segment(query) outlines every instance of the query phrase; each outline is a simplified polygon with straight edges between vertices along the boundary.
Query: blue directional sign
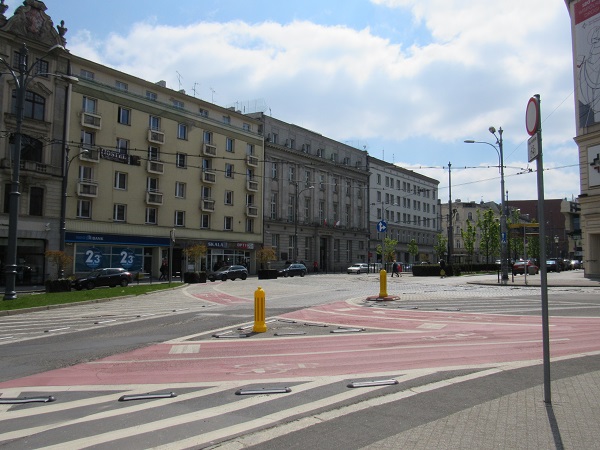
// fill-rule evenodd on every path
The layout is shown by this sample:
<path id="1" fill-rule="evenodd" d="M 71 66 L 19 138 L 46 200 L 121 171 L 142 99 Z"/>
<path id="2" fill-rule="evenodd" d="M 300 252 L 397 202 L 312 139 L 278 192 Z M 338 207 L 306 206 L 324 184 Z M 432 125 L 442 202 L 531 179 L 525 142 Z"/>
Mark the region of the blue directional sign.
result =
<path id="1" fill-rule="evenodd" d="M 385 232 L 387 229 L 387 223 L 383 220 L 382 220 L 378 222 L 376 227 L 378 232 Z"/>

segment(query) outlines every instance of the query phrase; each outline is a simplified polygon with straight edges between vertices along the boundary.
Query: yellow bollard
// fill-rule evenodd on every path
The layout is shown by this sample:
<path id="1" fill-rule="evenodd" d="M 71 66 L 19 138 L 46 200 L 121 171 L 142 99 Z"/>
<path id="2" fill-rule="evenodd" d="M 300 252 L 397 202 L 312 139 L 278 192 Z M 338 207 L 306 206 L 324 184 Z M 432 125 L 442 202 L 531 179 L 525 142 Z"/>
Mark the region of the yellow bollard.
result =
<path id="1" fill-rule="evenodd" d="M 380 269 L 380 289 L 379 298 L 384 298 L 388 297 L 387 290 L 387 274 L 386 270 L 382 269 L 381 271 Z"/>
<path id="2" fill-rule="evenodd" d="M 266 298 L 264 290 L 260 287 L 258 287 L 254 294 L 255 318 L 253 329 L 253 332 L 258 333 L 262 333 L 267 331 L 267 327 L 265 322 L 266 306 L 265 308 Z"/>

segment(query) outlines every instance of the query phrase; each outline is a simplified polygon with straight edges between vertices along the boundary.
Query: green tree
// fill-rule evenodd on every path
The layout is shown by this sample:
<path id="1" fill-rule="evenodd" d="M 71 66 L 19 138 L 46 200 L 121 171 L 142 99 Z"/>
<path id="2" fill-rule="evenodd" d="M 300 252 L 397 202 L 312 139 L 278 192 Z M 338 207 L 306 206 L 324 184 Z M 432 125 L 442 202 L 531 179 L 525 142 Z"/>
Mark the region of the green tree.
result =
<path id="1" fill-rule="evenodd" d="M 49 262 L 57 267 L 57 277 L 60 278 L 64 276 L 64 272 L 67 267 L 72 263 L 73 259 L 71 256 L 62 251 L 49 250 L 45 252 L 45 256 L 46 256 Z"/>
<path id="2" fill-rule="evenodd" d="M 523 228 L 509 228 L 508 254 L 513 260 L 517 260 L 524 255 L 524 249 Z M 507 219 L 507 224 L 510 225 L 516 224 L 520 224 L 521 222 L 519 215 L 519 211 L 513 209 Z"/>
<path id="3" fill-rule="evenodd" d="M 473 225 L 471 220 L 467 220 L 466 225 L 467 225 L 466 230 L 464 229 L 461 230 L 461 237 L 462 237 L 465 250 L 469 257 L 469 263 L 472 264 L 474 251 L 475 247 L 476 237 L 476 230 Z"/>
<path id="4" fill-rule="evenodd" d="M 383 248 L 381 244 L 378 245 L 376 250 L 378 255 L 383 255 L 382 262 L 384 264 L 393 261 L 395 258 L 396 248 L 398 244 L 398 241 L 390 238 L 386 237 L 383 242 Z"/>
<path id="5" fill-rule="evenodd" d="M 191 246 L 184 249 L 183 252 L 194 265 L 194 269 L 197 269 L 197 259 L 204 257 L 207 253 L 207 249 L 206 245 L 202 244 L 197 244 L 192 246 Z"/>
<path id="6" fill-rule="evenodd" d="M 436 253 L 438 260 L 440 260 L 444 258 L 444 256 L 447 252 L 447 245 L 448 241 L 446 236 L 442 233 L 438 233 L 436 237 L 436 243 L 435 243 L 433 248 L 435 253 Z"/>
<path id="7" fill-rule="evenodd" d="M 267 264 L 271 261 L 273 261 L 277 259 L 275 251 L 272 247 L 261 247 L 256 253 L 256 258 L 260 265 L 261 269 L 264 269 L 265 264 Z"/>
<path id="8" fill-rule="evenodd" d="M 477 227 L 480 231 L 481 235 L 480 244 L 480 252 L 482 252 L 485 257 L 486 262 L 490 263 L 490 258 L 499 254 L 500 246 L 499 237 L 500 239 L 500 227 L 499 222 L 497 222 L 491 209 L 487 209 L 482 215 L 478 209 L 477 214 Z"/>
<path id="9" fill-rule="evenodd" d="M 411 240 L 408 245 L 408 252 L 412 255 L 413 259 L 413 262 L 416 262 L 416 256 L 418 255 L 419 251 L 419 249 L 417 243 L 415 239 L 411 239 Z"/>

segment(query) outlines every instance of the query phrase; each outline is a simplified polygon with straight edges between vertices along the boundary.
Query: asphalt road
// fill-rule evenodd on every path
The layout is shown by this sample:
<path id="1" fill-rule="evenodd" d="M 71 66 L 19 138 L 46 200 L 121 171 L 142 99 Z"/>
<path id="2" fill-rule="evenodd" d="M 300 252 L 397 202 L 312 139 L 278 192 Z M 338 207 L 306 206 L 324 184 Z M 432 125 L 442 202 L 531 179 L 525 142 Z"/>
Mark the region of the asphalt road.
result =
<path id="1" fill-rule="evenodd" d="M 55 396 L 56 402 L 0 405 L 0 441 L 5 448 L 124 448 L 204 448 L 224 441 L 223 448 L 258 430 L 267 430 L 261 448 L 291 448 L 311 442 L 327 449 L 336 441 L 344 448 L 360 448 L 398 431 L 398 422 L 393 420 L 392 408 L 411 407 L 410 421 L 405 415 L 401 427 L 411 427 L 484 399 L 539 383 L 539 288 L 468 285 L 464 279 L 422 280 L 406 277 L 388 281 L 387 290 L 400 298 L 380 305 L 365 300 L 379 291 L 379 278 L 372 275 L 327 275 L 259 281 L 267 297 L 268 333 L 253 334 L 243 330 L 254 322 L 254 294 L 258 281 L 210 283 L 153 295 L 0 318 L 0 398 Z M 551 288 L 550 307 L 555 330 L 552 350 L 564 356 L 594 352 L 600 308 L 597 288 Z M 597 357 L 588 357 L 579 364 L 557 363 L 556 377 L 597 368 Z M 173 392 L 177 396 L 120 402 L 121 395 Z M 350 382 L 375 380 L 396 380 L 397 384 L 349 388 Z M 444 392 L 443 409 L 439 403 L 439 383 L 457 388 Z M 317 416 L 323 433 L 310 435 Z M 271 393 L 265 391 L 289 388 L 291 392 Z M 507 376 L 492 375 L 499 367 Z M 257 390 L 259 395 L 247 394 L 243 390 Z"/>

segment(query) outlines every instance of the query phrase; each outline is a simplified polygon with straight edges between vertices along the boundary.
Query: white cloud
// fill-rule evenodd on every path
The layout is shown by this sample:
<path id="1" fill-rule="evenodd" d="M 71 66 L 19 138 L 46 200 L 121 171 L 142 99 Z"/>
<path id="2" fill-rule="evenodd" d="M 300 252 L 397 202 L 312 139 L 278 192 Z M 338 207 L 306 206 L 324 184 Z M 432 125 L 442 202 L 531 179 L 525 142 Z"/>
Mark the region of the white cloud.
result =
<path id="1" fill-rule="evenodd" d="M 375 35 L 370 28 L 354 29 L 347 26 L 325 26 L 301 20 L 288 23 L 204 22 L 183 27 L 167 27 L 152 21 L 136 24 L 123 34 L 111 34 L 103 41 L 80 32 L 68 42 L 74 53 L 152 81 L 167 80 L 169 87 L 179 88 L 178 72 L 188 94 L 198 82 L 201 97 L 223 105 L 256 98 L 265 98 L 275 117 L 312 129 L 335 139 L 366 144 L 372 156 L 395 153 L 411 165 L 446 165 L 449 158 L 477 164 L 494 159 L 494 151 L 473 152 L 462 144 L 463 139 L 489 140 L 488 126 L 504 127 L 507 165 L 520 165 L 525 156 L 524 112 L 528 97 L 541 93 L 545 148 L 548 152 L 547 164 L 562 165 L 577 163 L 572 93 L 573 89 L 569 17 L 563 1 L 521 0 L 462 2 L 455 0 L 371 0 L 382 7 L 410 10 L 414 21 L 426 34 L 407 44 Z M 511 188 L 535 196 L 535 176 L 511 177 Z M 496 195 L 489 189 L 485 200 L 499 198 L 499 189 L 495 180 Z M 465 181 L 473 176 L 473 170 L 464 172 Z M 478 186 L 476 190 L 465 188 L 465 192 L 485 192 Z"/>

